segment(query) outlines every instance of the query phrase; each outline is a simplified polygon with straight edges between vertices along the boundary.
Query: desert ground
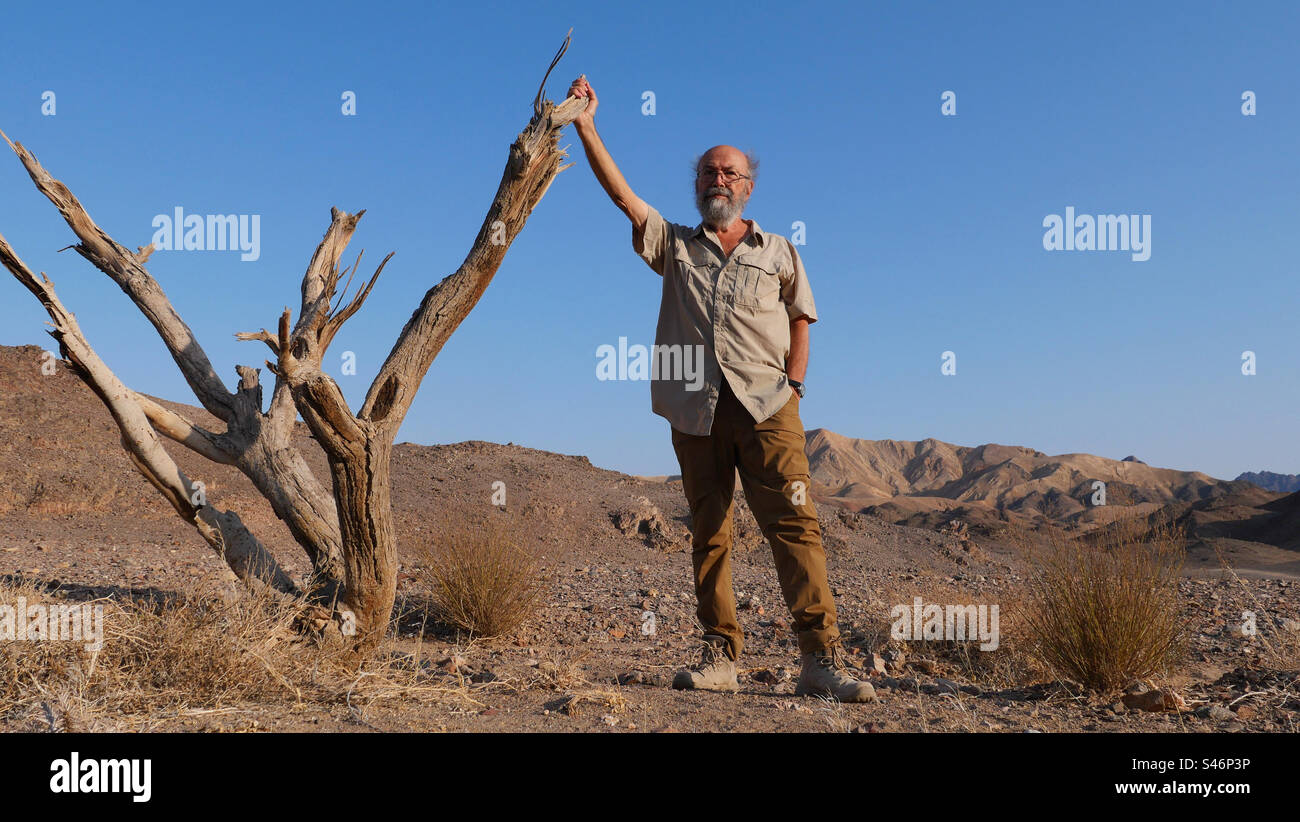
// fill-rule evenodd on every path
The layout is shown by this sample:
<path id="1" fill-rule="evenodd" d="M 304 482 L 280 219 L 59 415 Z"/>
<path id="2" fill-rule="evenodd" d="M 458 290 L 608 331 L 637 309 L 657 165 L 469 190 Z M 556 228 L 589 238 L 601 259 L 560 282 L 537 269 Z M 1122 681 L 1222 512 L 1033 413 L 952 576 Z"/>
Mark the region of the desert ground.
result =
<path id="1" fill-rule="evenodd" d="M 110 628 L 102 657 L 75 647 L 39 654 L 23 643 L 0 642 L 0 729 L 8 731 L 518 731 L 573 732 L 734 731 L 1293 732 L 1299 716 L 1300 495 L 1078 453 L 1053 457 L 1017 445 L 961 448 L 932 440 L 916 443 L 856 440 L 816 428 L 807 435 L 814 487 L 849 663 L 875 686 L 877 702 L 849 705 L 793 695 L 799 659 L 768 548 L 738 491 L 733 575 L 746 636 L 738 694 L 673 691 L 671 674 L 698 654 L 686 505 L 676 478 L 631 476 L 594 467 L 586 457 L 485 442 L 395 447 L 392 476 L 402 563 L 393 627 L 379 654 L 359 670 L 336 670 L 322 652 L 210 592 L 230 592 L 226 567 L 132 467 L 119 445 L 115 426 L 96 398 L 67 370 L 41 377 L 39 347 L 0 348 L 0 594 L 106 604 Z M 1096 693 L 1046 670 L 1029 654 L 1020 612 L 1037 545 L 1050 533 L 1075 535 L 1103 528 L 1113 519 L 1162 517 L 1185 528 L 1187 560 L 1178 587 L 1187 624 L 1185 649 L 1175 663 L 1125 692 Z M 424 573 L 426 559 L 442 542 L 485 526 L 502 528 L 539 559 L 541 593 L 535 613 L 513 632 L 490 639 L 472 637 L 440 619 Z M 306 575 L 307 559 L 244 476 L 177 448 L 176 460 L 225 507 L 235 509 L 293 575 Z M 970 642 L 891 638 L 890 610 L 917 597 L 928 603 L 999 605 L 1000 647 L 983 652 Z M 1106 480 L 1111 498 L 1104 512 L 1082 504 L 1092 479 Z M 303 427 L 301 438 L 317 475 L 326 477 L 325 460 Z M 185 619 L 160 628 L 155 615 L 188 600 Z M 507 505 L 493 505 L 493 482 L 508 488 Z M 194 419 L 214 422 L 199 408 L 171 404 Z M 1240 630 L 1246 611 L 1258 617 L 1253 635 Z"/>

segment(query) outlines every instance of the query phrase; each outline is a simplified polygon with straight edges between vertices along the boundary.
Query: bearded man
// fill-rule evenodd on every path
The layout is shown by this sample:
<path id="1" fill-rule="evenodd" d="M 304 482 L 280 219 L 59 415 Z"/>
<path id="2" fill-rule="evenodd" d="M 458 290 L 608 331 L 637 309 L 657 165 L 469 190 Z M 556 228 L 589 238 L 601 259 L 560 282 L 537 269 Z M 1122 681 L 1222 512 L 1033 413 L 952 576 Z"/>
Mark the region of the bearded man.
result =
<path id="1" fill-rule="evenodd" d="M 691 383 L 660 373 L 652 383 L 652 411 L 668 419 L 692 521 L 692 563 L 703 646 L 699 662 L 675 674 L 673 688 L 738 691 L 735 664 L 744 647 L 730 571 L 733 494 L 738 472 L 747 502 L 772 549 L 783 595 L 797 631 L 802 667 L 795 694 L 830 696 L 849 703 L 874 700 L 872 685 L 856 680 L 845 667 L 819 526 L 812 500 L 804 431 L 799 412 L 809 354 L 809 325 L 817 320 L 810 284 L 797 250 L 784 236 L 762 231 L 755 221 L 741 217 L 755 184 L 757 159 L 729 145 L 711 147 L 696 163 L 695 198 L 703 222 L 693 227 L 668 222 L 632 191 L 596 132 L 594 117 L 599 101 L 584 75 L 573 82 L 568 94 L 590 101 L 575 123 L 593 173 L 618 208 L 631 219 L 633 249 L 663 280 L 655 350 L 704 350 L 704 381 Z"/>

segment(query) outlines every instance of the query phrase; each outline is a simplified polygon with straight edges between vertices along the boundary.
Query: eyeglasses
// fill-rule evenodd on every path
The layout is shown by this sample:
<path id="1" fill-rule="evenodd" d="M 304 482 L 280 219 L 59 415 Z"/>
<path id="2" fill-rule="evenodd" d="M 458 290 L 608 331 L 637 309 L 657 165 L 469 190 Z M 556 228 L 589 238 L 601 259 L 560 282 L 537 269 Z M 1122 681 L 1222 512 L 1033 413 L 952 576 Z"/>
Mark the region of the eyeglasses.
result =
<path id="1" fill-rule="evenodd" d="M 742 179 L 752 179 L 747 175 L 732 171 L 727 171 L 720 169 L 703 169 L 696 173 L 699 180 L 711 180 L 720 174 L 725 185 L 730 185 Z"/>

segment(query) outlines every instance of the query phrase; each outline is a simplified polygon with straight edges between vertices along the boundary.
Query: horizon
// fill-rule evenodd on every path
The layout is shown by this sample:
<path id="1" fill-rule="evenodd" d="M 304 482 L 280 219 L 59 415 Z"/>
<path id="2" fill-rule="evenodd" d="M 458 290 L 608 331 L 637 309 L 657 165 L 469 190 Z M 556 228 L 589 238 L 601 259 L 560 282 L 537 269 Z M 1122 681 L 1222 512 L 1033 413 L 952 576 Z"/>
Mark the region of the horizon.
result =
<path id="1" fill-rule="evenodd" d="M 930 439 L 956 448 L 975 449 L 990 445 L 1005 447 L 1027 448 L 1051 458 L 1066 457 L 1080 455 L 1099 457 L 1120 462 L 1132 457 L 1151 468 L 1167 470 L 1197 472 L 1199 469 L 1178 469 L 1152 464 L 1138 455 L 1127 455 L 1123 458 L 1118 458 L 1078 451 L 1051 453 L 1020 443 L 986 442 L 968 445 L 932 438 L 923 438 L 919 440 L 902 440 L 887 438 L 869 439 L 855 436 L 821 426 L 806 426 L 805 431 L 806 438 L 823 431 L 852 440 L 871 442 L 888 442 L 914 444 Z M 443 442 L 417 442 L 399 438 L 393 444 L 433 448 L 480 442 L 505 447 L 516 447 L 563 456 L 579 456 L 588 458 L 594 467 L 644 479 L 671 478 L 680 476 L 680 472 L 654 473 L 638 472 L 601 464 L 588 454 L 560 452 L 515 441 L 501 442 L 476 438 Z M 206 413 L 192 397 L 182 400 L 173 398 L 149 395 L 154 399 L 187 406 L 199 413 Z M 1223 481 L 1237 481 L 1238 477 L 1221 477 L 1199 471 L 1213 479 Z M 31 342 L 29 346 L 46 351 L 50 350 Z M 1278 472 L 1258 471 L 1252 473 L 1282 473 Z M 1298 472 L 1285 476 L 1300 476 Z M 300 417 L 295 421 L 304 424 Z"/>

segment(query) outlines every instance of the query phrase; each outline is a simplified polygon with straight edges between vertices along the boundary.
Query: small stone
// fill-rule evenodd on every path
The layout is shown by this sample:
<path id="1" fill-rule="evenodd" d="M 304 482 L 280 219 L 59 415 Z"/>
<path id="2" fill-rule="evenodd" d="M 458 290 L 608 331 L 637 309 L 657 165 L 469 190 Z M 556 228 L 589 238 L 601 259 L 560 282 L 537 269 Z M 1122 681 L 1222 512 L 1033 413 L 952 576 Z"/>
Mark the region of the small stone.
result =
<path id="1" fill-rule="evenodd" d="M 1123 698 L 1124 703 L 1129 709 L 1151 712 L 1176 711 L 1186 710 L 1186 704 L 1180 695 L 1171 690 L 1164 690 L 1157 689 L 1131 693 L 1126 693 Z"/>
<path id="2" fill-rule="evenodd" d="M 777 675 L 769 669 L 764 668 L 751 673 L 750 678 L 754 681 L 762 684 L 771 685 L 775 685 L 779 681 Z"/>
<path id="3" fill-rule="evenodd" d="M 881 685 L 897 690 L 901 690 L 909 692 L 919 692 L 919 688 L 918 681 L 914 678 L 909 677 L 901 678 L 886 676 L 881 679 Z"/>
<path id="4" fill-rule="evenodd" d="M 457 655 L 451 655 L 438 663 L 438 667 L 449 673 L 455 674 L 459 672 L 469 664 L 463 656 Z"/>
<path id="5" fill-rule="evenodd" d="M 896 673 L 900 671 L 906 663 L 906 655 L 900 650 L 889 649 L 883 652 L 882 656 L 886 663 L 889 670 Z"/>
<path id="6" fill-rule="evenodd" d="M 1195 713 L 1196 716 L 1214 721 L 1224 721 L 1234 718 L 1234 713 L 1219 703 L 1208 706 L 1204 706 L 1198 709 Z"/>
<path id="7" fill-rule="evenodd" d="M 910 662 L 909 665 L 913 668 L 927 675 L 933 675 L 937 673 L 937 667 L 933 661 L 925 659 L 918 659 Z"/>

